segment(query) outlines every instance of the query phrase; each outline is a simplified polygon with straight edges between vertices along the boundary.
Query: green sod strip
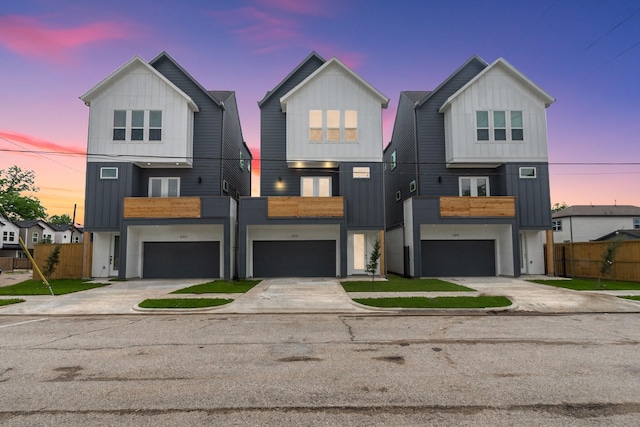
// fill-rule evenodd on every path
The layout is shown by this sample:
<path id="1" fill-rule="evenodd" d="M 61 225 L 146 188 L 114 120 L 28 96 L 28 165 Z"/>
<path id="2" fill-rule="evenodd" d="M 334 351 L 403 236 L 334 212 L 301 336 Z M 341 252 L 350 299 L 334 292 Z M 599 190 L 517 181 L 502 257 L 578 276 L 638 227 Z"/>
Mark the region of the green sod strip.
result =
<path id="1" fill-rule="evenodd" d="M 597 286 L 598 282 L 596 279 L 572 279 L 568 280 L 530 280 L 531 282 L 574 290 L 587 290 L 591 291 L 596 290 L 640 290 L 640 282 L 613 281 L 609 280 L 600 280 L 600 287 Z"/>
<path id="2" fill-rule="evenodd" d="M 389 274 L 388 281 L 373 281 L 369 280 L 357 281 L 345 281 L 341 284 L 347 292 L 415 292 L 424 291 L 428 292 L 475 291 L 469 288 L 445 281 L 437 279 L 411 279 Z"/>
<path id="3" fill-rule="evenodd" d="M 19 303 L 26 301 L 23 299 L 0 299 L 0 306 L 2 306 Z"/>
<path id="4" fill-rule="evenodd" d="M 0 295 L 51 295 L 48 287 L 41 280 L 29 280 L 13 285 L 4 287 L 0 287 Z M 105 284 L 97 283 L 91 283 L 85 282 L 80 279 L 55 279 L 49 281 L 55 295 L 61 295 L 95 288 L 105 286 Z"/>
<path id="5" fill-rule="evenodd" d="M 471 308 L 485 308 L 510 306 L 512 303 L 508 298 L 496 296 L 480 296 L 478 297 L 439 297 L 435 298 L 415 297 L 381 298 L 354 299 L 354 301 L 364 305 L 387 308 L 456 308 L 460 309 Z"/>
<path id="6" fill-rule="evenodd" d="M 178 298 L 174 299 L 149 299 L 145 300 L 139 304 L 139 307 L 144 308 L 166 308 L 170 309 L 175 308 L 201 308 L 218 306 L 230 303 L 233 299 L 196 298 L 195 298 Z"/>
<path id="7" fill-rule="evenodd" d="M 245 293 L 259 283 L 259 280 L 241 280 L 237 281 L 216 281 L 192 286 L 172 292 L 174 294 L 191 294 L 214 293 Z"/>
<path id="8" fill-rule="evenodd" d="M 640 295 L 636 295 L 634 296 L 620 296 L 620 298 L 628 299 L 631 300 L 640 301 Z"/>

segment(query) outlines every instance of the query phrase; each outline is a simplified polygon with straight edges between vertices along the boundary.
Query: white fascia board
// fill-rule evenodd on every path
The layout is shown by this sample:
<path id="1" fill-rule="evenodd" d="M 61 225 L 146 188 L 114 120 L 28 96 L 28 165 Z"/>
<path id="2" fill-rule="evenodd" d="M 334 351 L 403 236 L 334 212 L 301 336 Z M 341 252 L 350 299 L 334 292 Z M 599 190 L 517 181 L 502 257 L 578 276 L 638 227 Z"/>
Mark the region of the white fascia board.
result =
<path id="1" fill-rule="evenodd" d="M 336 64 L 364 86 L 379 99 L 383 108 L 387 108 L 389 101 L 389 99 L 363 79 L 357 74 L 338 59 L 334 57 L 325 63 L 306 78 L 300 83 L 283 96 L 280 99 L 281 107 L 283 112 L 286 112 L 286 108 L 287 100 L 295 93 L 324 71 L 327 68 L 332 64 Z"/>
<path id="2" fill-rule="evenodd" d="M 439 110 L 440 113 L 445 112 L 450 106 L 454 99 L 462 93 L 488 72 L 494 68 L 500 65 L 506 68 L 510 75 L 518 79 L 544 99 L 545 105 L 548 108 L 556 100 L 554 98 L 525 76 L 503 58 L 501 57 L 495 61 L 479 73 L 466 84 L 446 100 Z"/>
<path id="3" fill-rule="evenodd" d="M 166 84 L 186 99 L 187 102 L 192 111 L 196 112 L 200 111 L 195 102 L 185 93 L 158 71 L 147 63 L 138 55 L 136 55 L 109 75 L 80 97 L 80 98 L 86 105 L 90 105 L 91 101 L 95 95 L 114 81 L 118 77 L 136 64 L 140 64 L 163 81 Z"/>

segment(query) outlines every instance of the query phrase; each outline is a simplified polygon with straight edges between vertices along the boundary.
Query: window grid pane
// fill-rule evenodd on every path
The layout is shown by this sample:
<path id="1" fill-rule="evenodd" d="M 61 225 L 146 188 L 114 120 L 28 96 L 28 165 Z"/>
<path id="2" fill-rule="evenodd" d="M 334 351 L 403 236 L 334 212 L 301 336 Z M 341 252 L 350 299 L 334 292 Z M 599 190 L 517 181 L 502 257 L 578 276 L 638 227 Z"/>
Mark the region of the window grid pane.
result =
<path id="1" fill-rule="evenodd" d="M 333 142 L 340 141 L 340 110 L 327 110 L 327 140 Z"/>

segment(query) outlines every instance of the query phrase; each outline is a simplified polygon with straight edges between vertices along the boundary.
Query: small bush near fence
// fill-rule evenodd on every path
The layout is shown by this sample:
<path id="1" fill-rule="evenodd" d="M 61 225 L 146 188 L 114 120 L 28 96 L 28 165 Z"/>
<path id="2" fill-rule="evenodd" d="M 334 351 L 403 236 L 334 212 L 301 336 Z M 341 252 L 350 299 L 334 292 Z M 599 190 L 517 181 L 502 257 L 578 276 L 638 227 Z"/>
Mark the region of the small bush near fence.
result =
<path id="1" fill-rule="evenodd" d="M 60 252 L 60 262 L 57 266 L 55 272 L 51 275 L 51 279 L 61 279 L 78 278 L 82 277 L 83 257 L 83 243 L 73 243 L 71 244 L 63 244 L 59 245 L 61 249 Z M 33 257 L 39 267 L 43 269 L 50 254 L 58 244 L 38 244 L 34 246 L 34 252 Z M 35 270 L 32 278 L 38 281 L 39 277 Z"/>
<path id="2" fill-rule="evenodd" d="M 563 277 L 598 278 L 602 264 L 603 256 L 611 242 L 599 242 L 562 243 L 554 245 L 555 270 L 557 275 Z M 623 241 L 615 253 L 615 258 L 612 266 L 606 275 L 602 276 L 603 279 L 640 282 L 640 241 Z"/>

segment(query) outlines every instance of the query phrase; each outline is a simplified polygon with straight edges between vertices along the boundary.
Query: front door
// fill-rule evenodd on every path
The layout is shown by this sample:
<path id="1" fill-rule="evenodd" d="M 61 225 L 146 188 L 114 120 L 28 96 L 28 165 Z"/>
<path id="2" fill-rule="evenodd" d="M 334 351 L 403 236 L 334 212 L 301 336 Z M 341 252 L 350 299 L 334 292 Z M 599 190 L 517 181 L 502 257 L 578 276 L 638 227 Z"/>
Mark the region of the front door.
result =
<path id="1" fill-rule="evenodd" d="M 113 235 L 111 239 L 110 257 L 109 268 L 109 276 L 118 276 L 119 265 L 119 261 L 120 255 L 119 256 L 120 235 Z"/>
<path id="2" fill-rule="evenodd" d="M 520 251 L 521 274 L 527 274 L 527 269 L 528 257 L 527 250 L 526 237 L 524 233 L 519 233 Z"/>

